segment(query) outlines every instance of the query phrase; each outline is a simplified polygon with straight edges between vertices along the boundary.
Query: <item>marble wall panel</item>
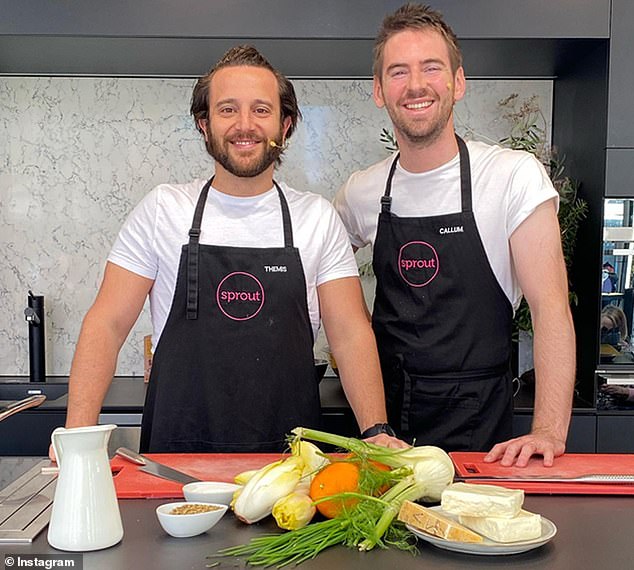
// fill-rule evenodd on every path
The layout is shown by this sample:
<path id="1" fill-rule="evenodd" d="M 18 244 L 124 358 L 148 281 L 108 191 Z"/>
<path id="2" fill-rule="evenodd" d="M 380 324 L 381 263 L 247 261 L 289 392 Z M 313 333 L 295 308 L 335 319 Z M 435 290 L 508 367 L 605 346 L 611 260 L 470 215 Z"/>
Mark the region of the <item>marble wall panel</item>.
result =
<path id="1" fill-rule="evenodd" d="M 84 314 L 93 301 L 100 282 L 107 253 L 128 212 L 154 185 L 168 181 L 180 182 L 211 175 L 212 166 L 188 113 L 193 79 L 177 79 L 0 77 L 0 241 L 4 261 L 0 265 L 0 375 L 28 375 L 28 332 L 23 313 L 29 289 L 46 297 L 47 374 L 67 376 Z M 370 80 L 296 80 L 295 84 L 304 118 L 292 140 L 277 177 L 300 189 L 318 192 L 330 199 L 349 174 L 387 156 L 379 137 L 382 128 L 390 126 L 386 114 L 372 104 Z M 466 98 L 456 106 L 456 125 L 461 134 L 495 142 L 509 133 L 509 123 L 501 116 L 498 101 L 516 92 L 522 99 L 535 96 L 550 124 L 552 95 L 552 81 L 470 80 Z M 123 375 L 143 374 L 142 337 L 151 330 L 146 308 L 121 352 L 116 373 Z"/>

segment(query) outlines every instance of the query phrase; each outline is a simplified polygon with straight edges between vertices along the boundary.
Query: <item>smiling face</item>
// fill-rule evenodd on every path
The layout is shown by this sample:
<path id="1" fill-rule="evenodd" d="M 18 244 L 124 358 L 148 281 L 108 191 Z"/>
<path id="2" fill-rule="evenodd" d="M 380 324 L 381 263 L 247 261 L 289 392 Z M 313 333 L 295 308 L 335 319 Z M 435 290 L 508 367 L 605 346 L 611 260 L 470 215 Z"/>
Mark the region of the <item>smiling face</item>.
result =
<path id="1" fill-rule="evenodd" d="M 451 70 L 451 65 L 447 45 L 442 35 L 433 30 L 408 29 L 393 35 L 384 46 L 382 66 L 379 77 L 374 77 L 374 100 L 378 107 L 385 107 L 394 125 L 395 133 L 400 147 L 406 144 L 418 147 L 427 147 L 442 137 L 453 136 L 452 112 L 454 103 L 464 96 L 465 82 L 463 68 L 459 67 L 454 75 Z"/>
<path id="2" fill-rule="evenodd" d="M 281 145 L 290 124 L 290 118 L 285 119 L 282 124 L 278 84 L 275 75 L 268 69 L 250 66 L 231 66 L 222 68 L 215 72 L 211 79 L 209 93 L 209 117 L 207 121 L 200 119 L 199 124 L 204 133 L 207 150 L 216 161 L 216 174 L 220 175 L 220 168 L 239 178 L 250 178 L 258 176 L 268 170 L 272 173 L 275 161 L 281 152 L 279 148 L 270 146 L 271 139 Z"/>

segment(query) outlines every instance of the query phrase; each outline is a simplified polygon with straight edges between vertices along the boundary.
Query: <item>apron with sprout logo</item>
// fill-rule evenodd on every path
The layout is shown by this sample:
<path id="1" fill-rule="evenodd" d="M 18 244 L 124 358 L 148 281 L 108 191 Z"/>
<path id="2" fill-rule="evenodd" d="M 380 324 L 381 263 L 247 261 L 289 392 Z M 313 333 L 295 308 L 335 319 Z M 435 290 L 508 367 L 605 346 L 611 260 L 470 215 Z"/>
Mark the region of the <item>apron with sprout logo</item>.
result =
<path id="1" fill-rule="evenodd" d="M 211 180 L 203 188 L 196 207 L 188 244 L 183 245 L 172 307 L 154 355 L 142 423 L 141 452 L 271 452 L 284 450 L 286 434 L 296 426 L 319 426 L 320 404 L 313 359 L 313 334 L 307 307 L 305 276 L 298 249 L 294 247 L 290 214 L 287 202 L 279 186 L 275 183 L 281 206 L 285 246 L 274 248 L 233 247 L 199 244 L 200 228 Z"/>
<path id="2" fill-rule="evenodd" d="M 373 319 L 384 379 L 389 420 L 399 436 L 422 445 L 437 445 L 446 450 L 488 450 L 493 444 L 512 437 L 512 385 L 509 367 L 511 347 L 512 306 L 497 281 L 488 261 L 473 215 L 471 201 L 471 177 L 468 151 L 463 140 L 458 138 L 461 175 L 461 212 L 427 217 L 399 217 L 391 213 L 391 184 L 399 155 L 394 158 L 382 198 L 373 258 L 373 266 L 377 281 Z"/>

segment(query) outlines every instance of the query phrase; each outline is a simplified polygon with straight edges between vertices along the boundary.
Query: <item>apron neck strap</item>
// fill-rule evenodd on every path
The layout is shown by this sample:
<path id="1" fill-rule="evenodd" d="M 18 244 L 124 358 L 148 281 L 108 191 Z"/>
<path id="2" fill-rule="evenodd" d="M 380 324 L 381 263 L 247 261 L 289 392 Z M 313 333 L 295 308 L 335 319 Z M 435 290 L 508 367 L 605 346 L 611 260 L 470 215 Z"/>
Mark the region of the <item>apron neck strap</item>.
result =
<path id="1" fill-rule="evenodd" d="M 281 189 L 276 181 L 274 179 L 273 184 L 277 190 L 280 202 L 282 214 L 284 237 L 284 244 L 285 248 L 290 248 L 294 247 L 293 238 L 293 233 L 290 212 L 287 201 Z"/>
<path id="2" fill-rule="evenodd" d="M 191 227 L 189 231 L 189 244 L 198 243 L 200 238 L 202 218 L 207 199 L 208 193 L 214 178 L 213 176 L 204 186 L 198 199 Z"/>
<path id="3" fill-rule="evenodd" d="M 391 209 L 391 201 L 392 203 L 391 191 L 392 181 L 394 174 L 400 155 L 400 153 L 397 153 L 390 167 L 389 173 L 386 182 L 385 190 L 384 194 L 381 198 L 381 213 L 390 213 Z"/>
<path id="4" fill-rule="evenodd" d="M 471 174 L 469 154 L 466 144 L 462 138 L 456 135 L 456 140 L 458 145 L 460 161 L 461 198 L 462 212 L 472 212 L 471 178 Z"/>
<path id="5" fill-rule="evenodd" d="M 469 155 L 466 144 L 462 138 L 456 135 L 456 140 L 458 145 L 460 165 L 461 203 L 462 212 L 472 212 L 471 182 L 471 175 Z M 400 155 L 398 152 L 392 162 L 386 182 L 384 195 L 381 198 L 381 213 L 390 213 L 392 200 L 391 193 L 392 181 Z"/>
<path id="6" fill-rule="evenodd" d="M 198 285 L 199 263 L 199 241 L 201 230 L 201 222 L 210 186 L 214 178 L 213 176 L 204 186 L 199 197 L 196 207 L 191 227 L 189 231 L 189 241 L 187 249 L 187 295 L 186 318 L 189 320 L 197 319 L 198 311 Z"/>
<path id="7" fill-rule="evenodd" d="M 189 244 L 198 243 L 200 238 L 201 230 L 202 218 L 207 199 L 208 193 L 214 178 L 212 177 L 205 185 L 202 190 L 197 203 L 191 227 L 189 231 Z M 274 179 L 273 183 L 277 191 L 281 206 L 284 238 L 284 247 L 293 247 L 293 235 L 291 219 L 289 207 L 286 199 L 278 184 Z"/>

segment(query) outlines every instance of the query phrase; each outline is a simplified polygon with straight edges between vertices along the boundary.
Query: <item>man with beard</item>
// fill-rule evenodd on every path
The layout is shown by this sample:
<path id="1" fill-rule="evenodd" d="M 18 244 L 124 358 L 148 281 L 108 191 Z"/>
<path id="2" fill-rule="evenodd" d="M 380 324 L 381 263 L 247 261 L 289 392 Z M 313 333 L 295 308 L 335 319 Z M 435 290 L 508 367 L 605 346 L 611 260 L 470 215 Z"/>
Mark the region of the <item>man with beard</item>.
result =
<path id="1" fill-rule="evenodd" d="M 452 450 L 490 450 L 485 460 L 525 466 L 532 454 L 542 455 L 545 466 L 564 451 L 570 417 L 575 368 L 574 331 L 568 304 L 567 282 L 556 212 L 558 196 L 542 165 L 530 154 L 460 139 L 453 129 L 453 105 L 465 94 L 465 77 L 456 36 L 439 13 L 421 5 L 407 4 L 385 18 L 374 47 L 374 103 L 386 108 L 392 123 L 400 152 L 366 170 L 354 173 L 336 196 L 335 203 L 355 248 L 371 244 L 377 285 L 373 321 L 383 373 L 389 421 L 399 437 Z M 509 369 L 513 313 L 524 294 L 533 316 L 536 378 L 535 409 L 531 434 L 512 439 L 512 383 Z"/>
<path id="2" fill-rule="evenodd" d="M 292 427 L 319 425 L 320 403 L 312 349 L 321 316 L 347 395 L 362 433 L 375 442 L 398 447 L 405 444 L 389 436 L 376 346 L 363 301 L 356 265 L 346 233 L 332 206 L 319 195 L 298 192 L 273 180 L 273 170 L 300 116 L 292 84 L 251 46 L 232 48 L 194 87 L 190 111 L 215 163 L 215 176 L 187 184 L 161 184 L 145 197 L 128 218 L 109 256 L 100 292 L 84 320 L 71 371 L 67 427 L 95 424 L 114 371 L 118 353 L 149 294 L 155 350 L 142 422 L 141 452 L 280 452 Z"/>

